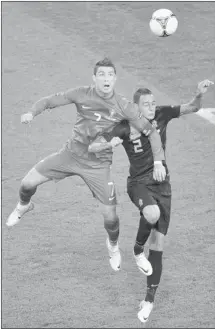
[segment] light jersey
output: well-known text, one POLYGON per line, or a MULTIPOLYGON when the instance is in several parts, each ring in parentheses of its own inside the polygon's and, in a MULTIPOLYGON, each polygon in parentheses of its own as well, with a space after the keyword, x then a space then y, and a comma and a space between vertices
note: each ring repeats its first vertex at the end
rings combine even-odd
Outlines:
POLYGON ((112 163, 112 156, 113 154, 111 149, 105 151, 100 154, 88 153, 88 145, 95 139, 97 135, 102 133, 105 131, 109 131, 118 123, 123 119, 132 120, 139 120, 139 112, 135 106, 125 98, 120 95, 115 93, 111 98, 107 99, 102 98, 97 94, 94 86, 90 87, 82 87, 70 90, 66 96, 70 99, 71 103, 75 103, 77 110, 77 120, 74 127, 72 137, 67 141, 66 148, 68 149, 73 153, 74 157, 78 158, 78 161, 88 165, 97 167, 100 165, 108 164, 112 163))
MULTIPOLYGON (((135 140, 131 141, 129 137, 130 135, 130 126, 128 121, 124 121, 114 128, 112 132, 103 135, 107 141, 110 141, 115 135, 123 139, 123 146, 126 152, 129 159, 130 165, 129 171, 131 179, 140 179, 148 176, 151 180, 154 166, 154 160, 149 139, 143 134, 135 140)), ((166 147, 166 130, 168 122, 172 119, 180 116, 180 106, 160 106, 156 108, 155 117, 151 123, 155 126, 157 130, 160 134, 164 152, 166 147)), ((168 174, 168 169, 165 162, 164 163, 168 174)))

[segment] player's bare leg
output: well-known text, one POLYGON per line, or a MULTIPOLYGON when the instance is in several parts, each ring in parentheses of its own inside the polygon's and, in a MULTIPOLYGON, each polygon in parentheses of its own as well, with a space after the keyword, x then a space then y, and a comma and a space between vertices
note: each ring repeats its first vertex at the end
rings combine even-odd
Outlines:
POLYGON ((37 187, 38 186, 50 180, 50 179, 42 175, 34 168, 32 168, 28 173, 22 180, 19 192, 20 199, 16 207, 13 211, 8 218, 6 222, 6 225, 10 227, 15 225, 19 222, 21 218, 25 213, 30 211, 33 210, 34 206, 32 202, 31 201, 31 197, 35 194, 37 187))
POLYGON ((119 219, 116 213, 116 205, 103 205, 104 226, 108 234, 108 239, 107 237, 106 244, 107 246, 110 259, 110 264, 113 270, 118 271, 120 270, 121 262, 121 255, 120 253, 118 240, 119 236, 119 219))
POLYGON ((152 274, 153 270, 150 260, 146 258, 144 251, 144 246, 150 235, 153 226, 158 220, 160 216, 160 211, 158 206, 156 205, 149 205, 144 207, 142 211, 142 215, 140 219, 138 231, 134 248, 134 257, 137 265, 140 271, 146 275, 149 276, 152 274))
POLYGON ((164 243, 164 235, 156 230, 153 229, 150 236, 149 241, 149 258, 148 258, 152 266, 153 270, 153 271, 152 275, 148 276, 147 279, 147 291, 145 299, 140 304, 140 310, 138 313, 138 317, 141 322, 147 322, 147 321, 152 310, 154 305, 154 300, 156 292, 157 289, 160 282, 160 280, 162 272, 162 258, 164 243))

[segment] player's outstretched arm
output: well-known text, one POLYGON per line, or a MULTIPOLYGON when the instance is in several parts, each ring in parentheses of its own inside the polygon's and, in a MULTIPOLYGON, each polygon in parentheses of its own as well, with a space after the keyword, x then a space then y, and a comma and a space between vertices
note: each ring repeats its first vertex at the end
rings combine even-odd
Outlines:
POLYGON ((213 82, 207 79, 202 81, 198 84, 196 95, 190 102, 186 104, 182 104, 180 107, 180 116, 183 115, 197 112, 202 106, 202 102, 203 94, 209 89, 207 88, 214 84, 213 82))
POLYGON ((69 91, 57 93, 46 97, 41 98, 40 100, 33 104, 33 105, 30 111, 26 113, 21 116, 21 122, 24 123, 28 123, 32 121, 34 117, 40 114, 47 109, 50 109, 55 108, 61 106, 67 105, 74 102, 78 91, 78 89, 70 89, 69 91))

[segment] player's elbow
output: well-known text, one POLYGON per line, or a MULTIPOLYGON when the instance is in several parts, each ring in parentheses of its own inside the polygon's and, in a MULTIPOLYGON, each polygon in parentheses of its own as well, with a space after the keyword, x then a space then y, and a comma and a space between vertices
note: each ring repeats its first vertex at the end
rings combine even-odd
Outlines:
POLYGON ((49 96, 45 97, 44 97, 39 100, 35 105, 36 105, 36 108, 41 108, 43 110, 48 109, 52 107, 51 105, 50 98, 49 96))
POLYGON ((44 105, 46 109, 50 109, 55 108, 59 106, 63 106, 69 104, 70 102, 68 98, 66 97, 64 93, 55 93, 57 94, 53 94, 45 97, 40 101, 43 101, 44 105))
POLYGON ((57 97, 56 99, 55 95, 51 95, 44 98, 45 105, 47 109, 51 109, 61 105, 60 102, 58 105, 57 97))

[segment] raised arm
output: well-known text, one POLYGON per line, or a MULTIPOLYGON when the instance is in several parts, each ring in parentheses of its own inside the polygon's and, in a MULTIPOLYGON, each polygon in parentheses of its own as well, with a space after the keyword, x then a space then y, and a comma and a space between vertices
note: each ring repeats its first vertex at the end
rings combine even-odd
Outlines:
POLYGON ((197 112, 201 107, 202 105, 202 99, 203 95, 207 90, 209 86, 214 84, 212 81, 208 80, 203 80, 198 84, 196 94, 194 98, 188 103, 186 104, 182 104, 180 107, 180 116, 183 115, 197 112))
POLYGON ((69 91, 57 93, 46 97, 44 97, 35 103, 33 105, 30 111, 33 115, 33 116, 37 116, 38 115, 47 109, 51 109, 57 107, 66 105, 73 102, 74 101, 72 96, 73 94, 73 90, 71 90, 69 91))
POLYGON ((47 109, 51 109, 57 107, 67 105, 71 103, 76 102, 75 101, 80 90, 80 88, 76 88, 78 89, 70 89, 64 92, 60 92, 46 97, 41 98, 40 100, 33 104, 32 108, 26 113, 21 116, 21 122, 24 123, 28 123, 33 120, 34 117, 40 114, 47 109))

